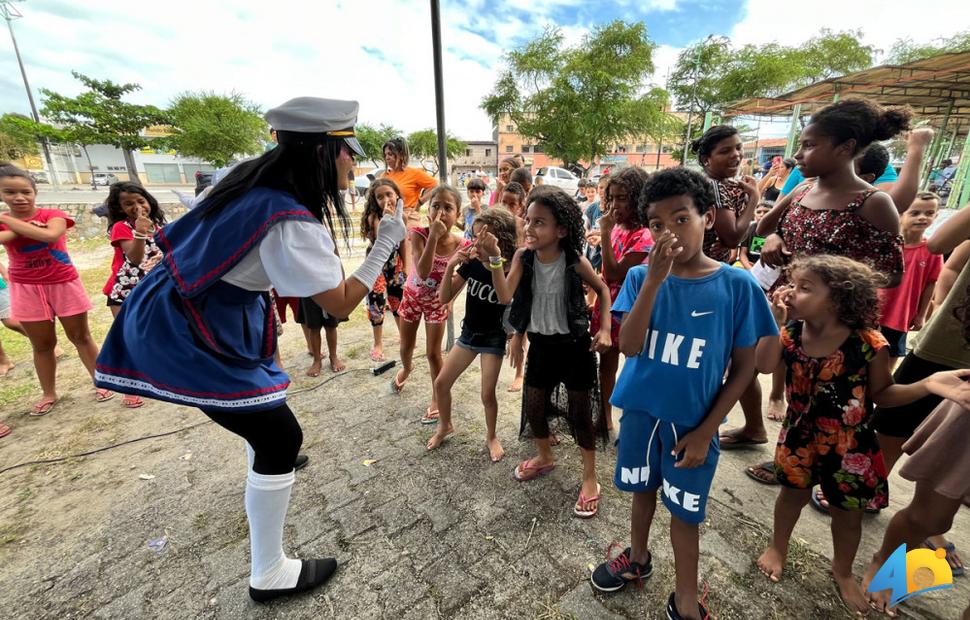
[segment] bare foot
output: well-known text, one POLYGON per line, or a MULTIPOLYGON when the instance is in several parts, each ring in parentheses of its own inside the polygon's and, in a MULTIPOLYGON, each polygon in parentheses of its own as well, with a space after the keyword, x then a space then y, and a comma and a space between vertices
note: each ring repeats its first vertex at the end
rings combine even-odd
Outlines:
POLYGON ((503 447, 497 438, 493 438, 486 441, 489 452, 490 458, 493 463, 501 461, 505 453, 503 447))
POLYGON ((63 348, 59 345, 55 345, 53 352, 56 359, 63 357, 65 353, 63 348))
POLYGON ((783 421, 786 414, 786 404, 784 398, 780 399, 769 399, 766 411, 767 419, 774 421, 783 421))
POLYGON ((875 556, 864 572, 861 581, 861 589, 865 592, 871 608, 888 615, 891 617, 896 617, 895 609, 890 607, 890 602, 892 594, 892 589, 875 592, 868 592, 869 586, 882 564, 876 563, 875 556))
POLYGON ((518 376, 513 379, 513 381, 510 385, 507 390, 509 392, 517 392, 522 390, 524 378, 520 376, 518 376))
POLYGON ((858 615, 866 615, 870 609, 869 603, 865 594, 853 575, 840 576, 833 573, 833 576, 839 589, 841 598, 843 602, 850 611, 858 615))
POLYGON ((319 377, 321 373, 322 363, 322 359, 316 359, 316 357, 307 371, 307 376, 312 377, 319 377))
POLYGON ((11 361, 7 360, 0 362, 0 377, 6 376, 15 366, 11 361))
POLYGON ((450 424, 445 428, 439 427, 435 434, 432 435, 427 444, 427 448, 429 451, 438 448, 443 443, 445 439, 453 433, 455 428, 450 424))
POLYGON ((770 545, 756 561, 759 570, 773 582, 779 582, 782 575, 785 561, 785 555, 770 545))
POLYGON ((346 370, 346 365, 343 361, 335 357, 331 359, 330 366, 332 371, 336 373, 337 372, 341 372, 346 370))

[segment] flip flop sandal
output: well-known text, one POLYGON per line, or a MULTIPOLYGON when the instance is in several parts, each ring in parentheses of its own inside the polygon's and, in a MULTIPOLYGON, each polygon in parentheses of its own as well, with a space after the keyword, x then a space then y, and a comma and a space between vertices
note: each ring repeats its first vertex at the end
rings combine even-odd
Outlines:
POLYGON ((720 435, 719 440, 719 446, 722 451, 727 450, 749 449, 769 443, 767 439, 761 440, 757 440, 728 431, 720 435), (728 442, 723 441, 728 438, 728 442))
POLYGON ((431 409, 429 406, 421 419, 421 424, 428 425, 437 424, 438 422, 439 413, 437 409, 431 409))
POLYGON ((597 485, 597 494, 591 497, 586 497, 581 489, 577 503, 574 507, 574 516, 585 519, 594 517, 598 512, 598 505, 602 495, 600 494, 601 488, 598 482, 597 485), (596 502, 595 507, 589 511, 582 510, 580 506, 589 502, 596 502))
POLYGON ((142 407, 144 405, 144 401, 138 396, 127 395, 122 398, 122 402, 124 407, 133 409, 142 407))
POLYGON ((385 357, 383 353, 376 353, 374 349, 370 349, 370 359, 375 362, 381 362, 385 361, 385 357))
POLYGON ((819 512, 826 515, 830 515, 830 508, 821 502, 826 501, 821 489, 813 488, 811 493, 810 502, 813 508, 814 508, 819 512))
POLYGON ((95 391, 96 397, 96 402, 101 403, 105 402, 114 398, 115 394, 109 390, 101 388, 97 388, 95 391))
POLYGON ((514 479, 520 482, 525 482, 533 480, 550 472, 555 469, 556 465, 555 463, 539 467, 532 466, 532 459, 528 459, 513 469, 512 475, 514 479))
POLYGON ((54 407, 57 401, 53 399, 46 399, 35 404, 32 411, 27 414, 30 417, 41 417, 49 414, 54 407))
MULTIPOLYGON (((946 553, 947 562, 949 563, 951 554, 956 553, 955 544, 951 542, 947 542, 943 547, 946 553)), ((965 573, 965 568, 961 566, 959 567, 951 567, 951 572, 953 576, 963 576, 965 573)), ((937 547, 927 539, 923 541, 922 546, 928 549, 935 551, 937 547)))
POLYGON ((773 466, 773 462, 768 463, 761 463, 757 465, 745 468, 746 475, 757 482, 767 485, 779 485, 773 466), (766 476, 759 476, 756 472, 763 472, 766 476))
POLYGON ((405 383, 403 382, 399 383, 397 378, 397 374, 395 374, 390 383, 391 394, 400 395, 403 390, 405 383))
POLYGON ((12 433, 12 429, 8 426, 6 424, 0 423, 0 438, 4 437, 11 434, 12 433))

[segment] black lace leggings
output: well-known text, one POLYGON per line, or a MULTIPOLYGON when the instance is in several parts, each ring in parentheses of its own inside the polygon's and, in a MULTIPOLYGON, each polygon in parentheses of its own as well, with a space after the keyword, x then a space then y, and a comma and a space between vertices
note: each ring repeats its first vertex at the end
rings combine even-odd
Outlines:
POLYGON ((589 391, 566 391, 566 404, 563 409, 554 400, 556 390, 532 387, 527 385, 524 392, 524 411, 533 436, 538 439, 546 439, 550 436, 549 416, 561 416, 566 420, 572 435, 581 449, 596 450, 596 433, 592 415, 592 399, 589 391))

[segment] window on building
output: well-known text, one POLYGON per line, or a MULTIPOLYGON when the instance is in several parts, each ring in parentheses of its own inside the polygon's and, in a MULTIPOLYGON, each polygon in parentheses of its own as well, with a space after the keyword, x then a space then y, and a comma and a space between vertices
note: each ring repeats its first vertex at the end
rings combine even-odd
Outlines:
POLYGON ((647 145, 643 144, 639 144, 641 145, 637 145, 635 151, 640 153, 647 152, 647 145))
POLYGON ((523 145, 522 148, 522 152, 525 153, 526 153, 530 152, 531 145, 523 145))
POLYGON ((544 151, 542 146, 537 144, 533 146, 533 152, 536 153, 543 153, 544 151))
POLYGON ((485 155, 486 157, 490 157, 491 155, 491 150, 490 148, 486 148, 485 151, 485 155))
POLYGON ((466 157, 470 157, 472 154, 471 149, 465 149, 465 155, 466 157))
POLYGON ((507 145, 506 148, 506 153, 512 153, 513 151, 513 146, 511 145, 507 145))
POLYGON ((514 131, 514 129, 513 125, 506 125, 506 132, 508 132, 510 133, 514 131))
POLYGON ((618 145, 616 148, 616 152, 621 153, 626 153, 627 151, 627 146, 625 145, 618 145))

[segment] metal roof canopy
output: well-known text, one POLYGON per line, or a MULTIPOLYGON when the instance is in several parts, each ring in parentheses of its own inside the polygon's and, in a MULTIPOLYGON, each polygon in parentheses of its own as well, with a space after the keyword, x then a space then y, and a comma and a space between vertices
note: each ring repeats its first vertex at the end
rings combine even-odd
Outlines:
POLYGON ((793 106, 800 104, 802 114, 808 114, 844 96, 863 96, 886 106, 910 105, 919 118, 940 129, 945 126, 952 131, 954 125, 960 125, 958 130, 961 135, 970 128, 970 51, 944 54, 902 65, 884 65, 824 80, 776 97, 749 98, 730 104, 724 112, 725 116, 753 115, 760 116, 791 116, 793 106))
POLYGON ((884 65, 824 80, 776 97, 749 98, 729 104, 724 111, 724 117, 747 116, 792 117, 786 156, 793 150, 797 119, 846 96, 862 96, 885 106, 911 106, 918 120, 937 128, 922 175, 924 186, 929 170, 937 166, 964 139, 962 153, 951 196, 955 196, 957 207, 970 202, 970 51, 943 54, 901 65, 884 65))

